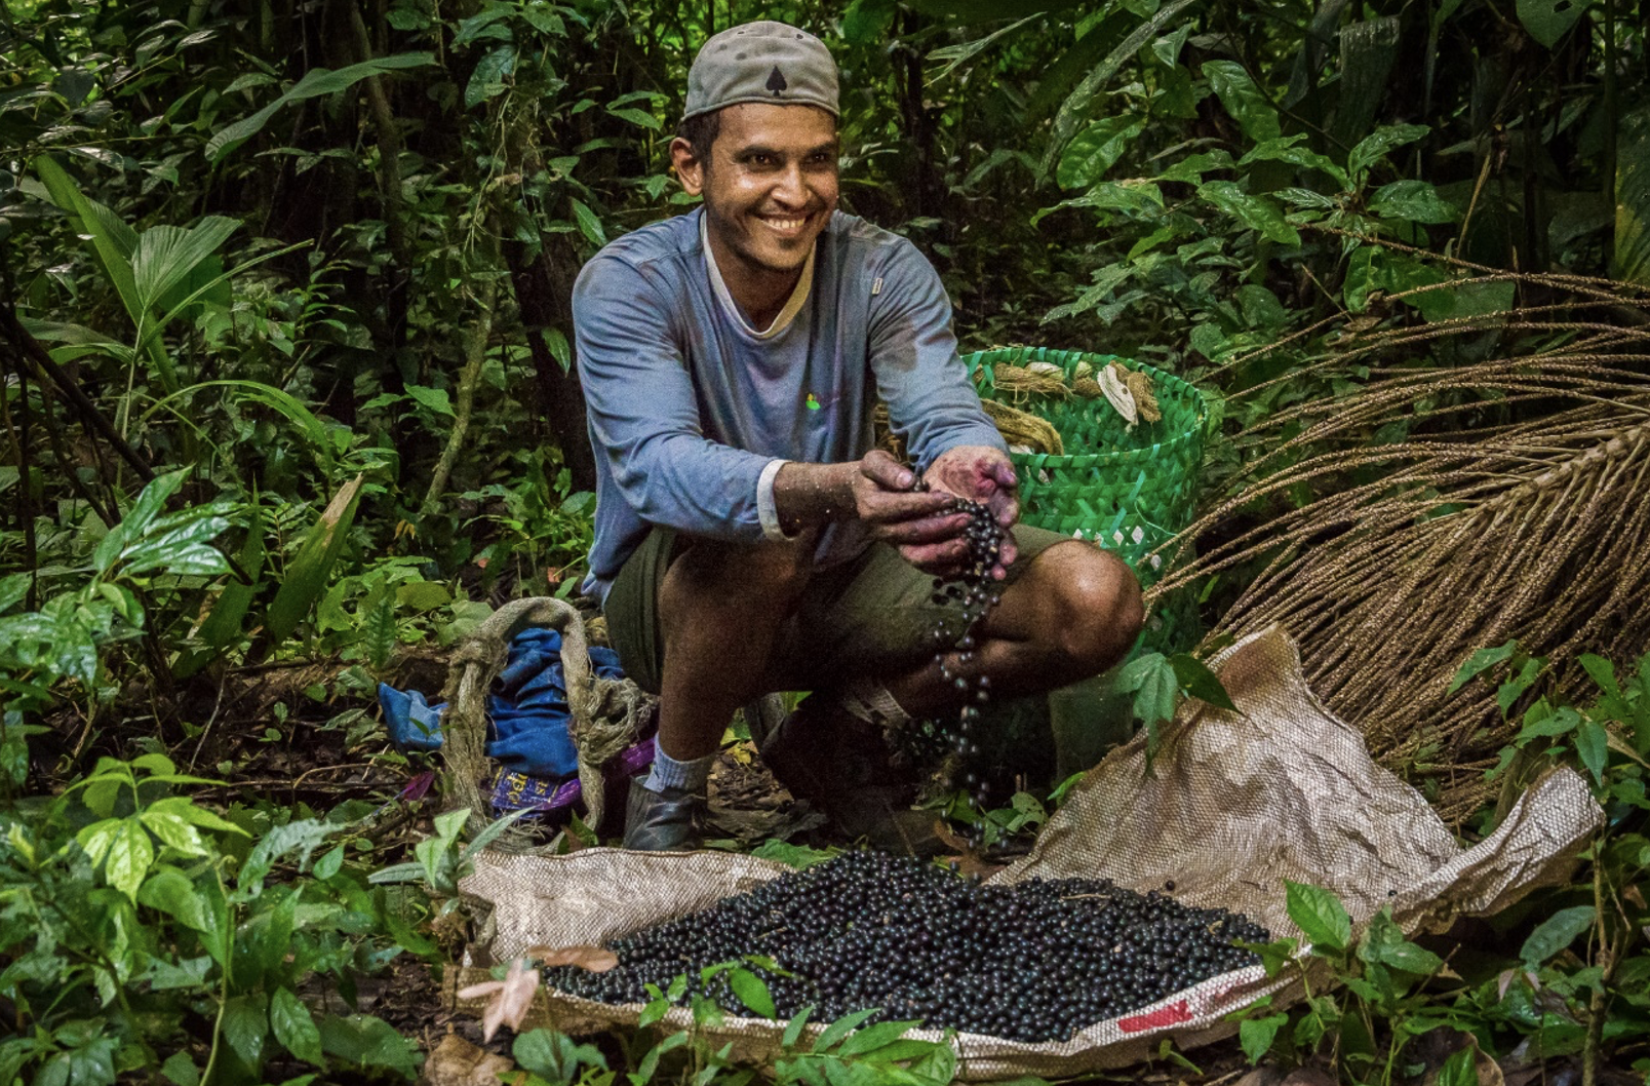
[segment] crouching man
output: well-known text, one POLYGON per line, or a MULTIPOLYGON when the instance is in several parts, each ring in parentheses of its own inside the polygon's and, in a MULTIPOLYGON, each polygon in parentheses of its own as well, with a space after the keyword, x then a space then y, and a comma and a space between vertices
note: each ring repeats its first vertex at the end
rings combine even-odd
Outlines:
POLYGON ((762 756, 789 789, 819 805, 845 834, 896 842, 913 784, 890 769, 883 734, 915 718, 957 716, 958 677, 986 676, 994 697, 1036 693, 1090 677, 1119 660, 1143 621, 1139 584, 1124 563, 1087 544, 1017 523, 1016 479, 1001 438, 983 411, 956 351, 949 301, 934 269, 909 241, 838 210, 838 79, 834 61, 819 39, 786 24, 757 21, 715 35, 690 70, 685 115, 670 150, 680 183, 703 203, 696 211, 646 226, 609 244, 581 270, 574 297, 577 354, 598 468, 596 527, 586 590, 601 598, 611 639, 629 676, 661 698, 656 763, 631 789, 625 846, 648 851, 696 847, 695 815, 719 740, 734 711, 767 691, 815 692, 762 745, 762 756), (933 592, 933 577, 956 574, 969 550, 956 498, 984 504, 1009 532, 991 574, 1002 590, 971 645, 936 654, 935 628, 959 625, 960 605, 933 592), (873 410, 881 398, 916 470, 873 448, 873 410))

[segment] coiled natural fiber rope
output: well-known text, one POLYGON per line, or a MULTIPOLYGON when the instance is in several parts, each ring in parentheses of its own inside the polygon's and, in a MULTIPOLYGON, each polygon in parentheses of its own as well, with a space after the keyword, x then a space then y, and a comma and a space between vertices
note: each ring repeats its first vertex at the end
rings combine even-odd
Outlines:
MULTIPOLYGON (((637 740, 656 700, 627 679, 608 679, 592 673, 583 621, 573 606, 556 598, 540 597, 511 601, 479 625, 453 656, 444 695, 449 705, 443 716, 444 748, 452 808, 468 807, 470 832, 479 833, 489 822, 489 804, 481 789, 488 776, 486 699, 490 688, 506 664, 511 639, 530 627, 557 629, 562 635, 561 657, 570 713, 569 733, 578 755, 578 772, 590 825, 600 824, 606 807, 602 766, 637 740)), ((504 835, 492 846, 508 851, 531 852, 523 837, 504 835)))

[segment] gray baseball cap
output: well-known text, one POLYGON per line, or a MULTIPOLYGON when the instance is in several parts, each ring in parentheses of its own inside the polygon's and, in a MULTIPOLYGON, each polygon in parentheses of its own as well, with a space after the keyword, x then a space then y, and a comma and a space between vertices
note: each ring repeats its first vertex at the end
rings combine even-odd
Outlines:
POLYGON ((684 120, 734 104, 753 102, 812 105, 839 116, 837 66, 825 45, 817 37, 778 21, 757 21, 730 28, 713 36, 703 45, 690 69, 684 120))

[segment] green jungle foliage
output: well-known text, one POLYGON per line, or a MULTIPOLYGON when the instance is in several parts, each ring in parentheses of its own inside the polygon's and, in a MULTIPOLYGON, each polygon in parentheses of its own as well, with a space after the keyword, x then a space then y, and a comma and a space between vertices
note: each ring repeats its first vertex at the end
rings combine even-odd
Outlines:
MULTIPOLYGON (((389 982, 455 960, 454 880, 471 852, 448 821, 434 830, 369 709, 376 679, 455 644, 504 598, 577 589, 590 536, 592 469, 572 355, 569 295, 579 265, 610 238, 685 207, 665 154, 694 50, 715 29, 759 16, 789 20, 825 36, 843 68, 843 207, 909 236, 935 261, 953 298, 965 350, 1021 342, 1133 356, 1198 383, 1212 406, 1204 488, 1217 497, 1241 464, 1244 434, 1294 402, 1354 393, 1364 373, 1309 366, 1337 336, 1541 304, 1517 279, 1457 283, 1483 271, 1547 270, 1650 286, 1650 3, 1645 0, 1043 0, 709 2, 549 0, 5 0, 0 10, 0 896, 0 1084, 399 1081, 416 1076, 428 1036, 364 1010, 389 982), (364 766, 362 784, 301 791, 310 770, 364 766), (259 701, 262 682, 302 677, 259 701)), ((1645 825, 1650 679, 1642 662, 1592 660, 1596 704, 1550 704, 1511 645, 1472 660, 1461 681, 1504 676, 1522 733, 1504 771, 1556 758, 1588 772, 1610 817, 1575 884, 1526 901, 1462 962, 1376 922, 1354 934, 1338 904, 1305 886, 1291 892, 1312 956, 1273 959, 1341 982, 1288 1012, 1252 1007, 1240 1026, 1245 1056, 1332 1066, 1346 1082, 1406 1082, 1423 1064, 1409 1042, 1447 1026, 1488 1056, 1579 1057, 1590 1083, 1603 1063, 1650 1074, 1645 825)), ((645 1030, 592 1047, 547 1030, 517 1036, 513 1055, 534 1082, 735 1081, 748 1076, 694 1035, 658 1039, 645 1030)), ((779 1062, 784 1081, 946 1081, 950 1052, 847 1026, 779 1062)), ((1211 681, 1186 655, 1137 664, 1120 687, 1149 726, 1211 681)), ((1490 346, 1421 337, 1404 364, 1445 369, 1490 346)), ((993 817, 993 837, 1036 828, 1043 802, 1027 795, 993 817)), ((1464 1048, 1437 1081, 1477 1082, 1464 1048)))

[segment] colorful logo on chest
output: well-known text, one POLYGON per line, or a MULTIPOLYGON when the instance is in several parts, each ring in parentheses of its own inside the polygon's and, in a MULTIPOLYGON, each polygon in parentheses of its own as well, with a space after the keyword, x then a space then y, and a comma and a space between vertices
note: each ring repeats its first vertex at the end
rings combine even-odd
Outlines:
POLYGON ((817 411, 821 409, 822 405, 814 393, 807 393, 805 401, 805 407, 811 411, 817 411))

